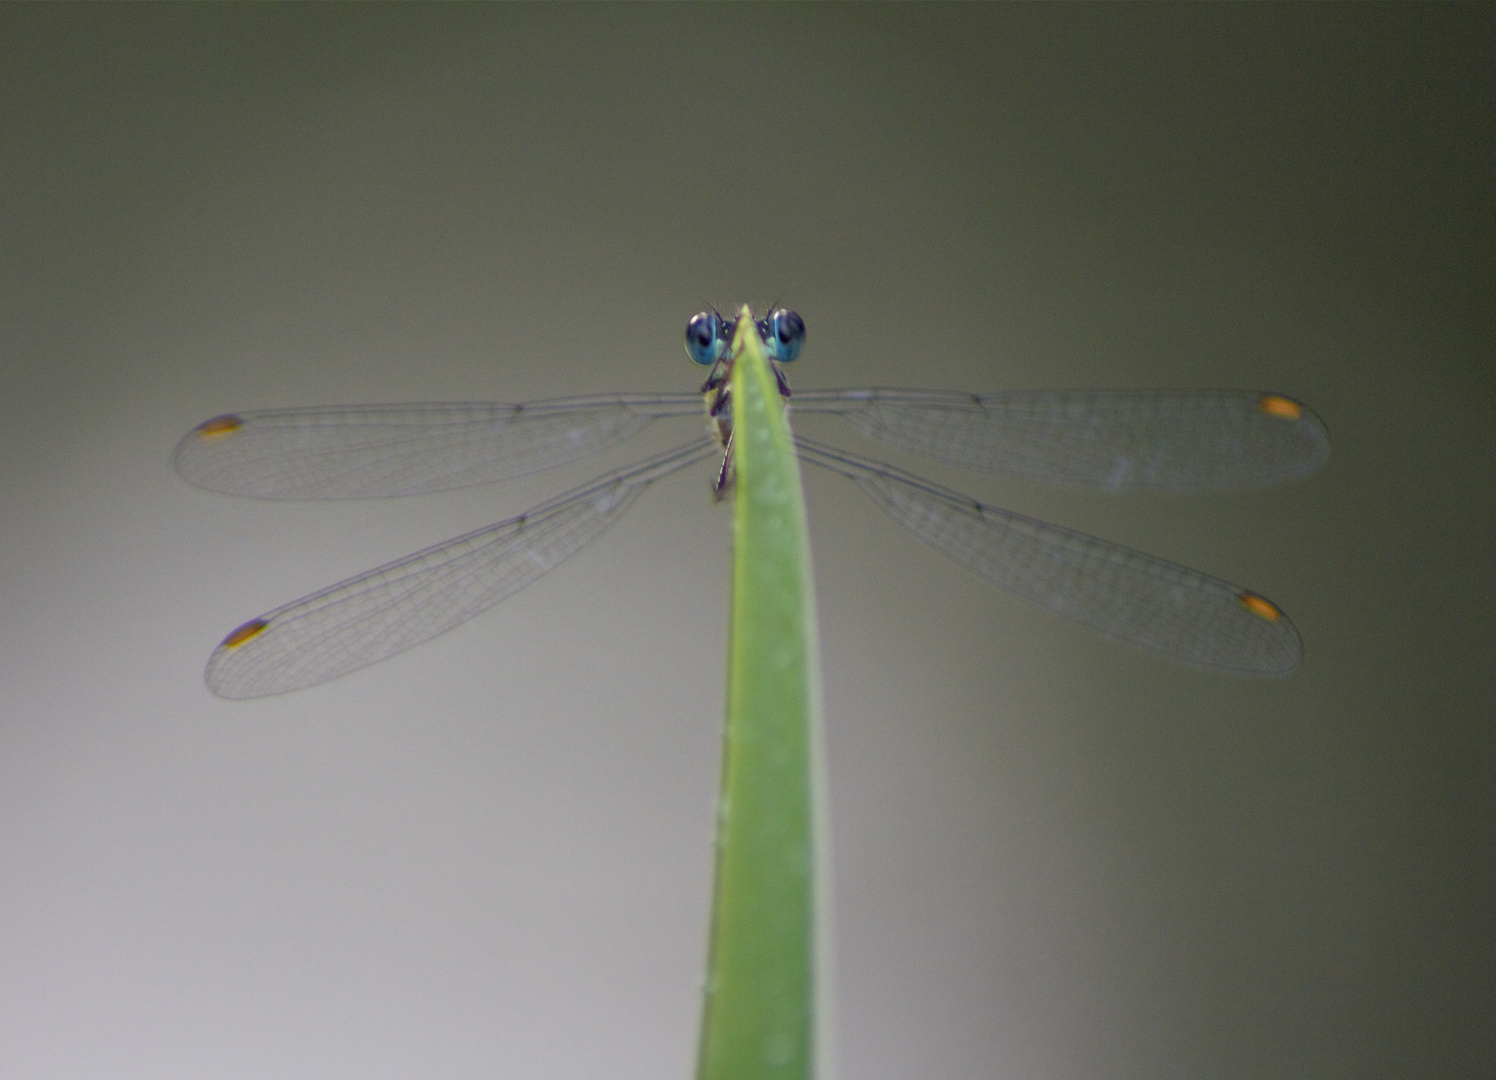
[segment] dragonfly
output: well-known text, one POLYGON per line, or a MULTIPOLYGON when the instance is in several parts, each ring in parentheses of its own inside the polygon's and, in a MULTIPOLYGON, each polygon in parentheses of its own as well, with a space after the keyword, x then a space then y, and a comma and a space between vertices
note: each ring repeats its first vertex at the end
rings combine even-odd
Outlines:
MULTIPOLYGON (((191 485, 257 499, 312 500, 383 498, 452 490, 553 468, 613 448, 653 424, 706 414, 706 430, 683 444, 604 474, 521 514, 384 564, 251 619, 225 637, 209 658, 204 679, 211 692, 229 700, 262 697, 316 685, 385 659, 460 625, 556 568, 613 524, 647 487, 694 464, 721 457, 714 489, 719 497, 731 489, 731 320, 711 310, 692 317, 686 331, 687 352, 710 373, 699 391, 568 397, 520 403, 430 403, 270 409, 217 415, 188 432, 173 452, 174 467, 191 485)), ((1308 406, 1282 393, 1238 390, 1072 390, 987 393, 882 388, 791 390, 781 367, 799 357, 807 335, 799 314, 777 307, 755 321, 790 415, 830 414, 889 447, 959 467, 1101 493, 1194 493, 1257 489, 1307 477, 1323 465, 1330 449, 1327 428, 1308 406)), ((851 480, 900 525, 993 585, 1102 634, 1196 668, 1233 675, 1278 677, 1294 670, 1303 656, 1300 636, 1282 608, 1255 591, 1107 540, 989 505, 876 459, 796 436, 800 460, 851 480)))

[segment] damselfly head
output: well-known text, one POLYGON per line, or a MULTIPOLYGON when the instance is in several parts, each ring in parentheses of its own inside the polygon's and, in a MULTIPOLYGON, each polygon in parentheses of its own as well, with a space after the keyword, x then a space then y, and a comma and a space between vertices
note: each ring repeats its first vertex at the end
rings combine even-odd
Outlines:
MULTIPOLYGON (((709 366, 718 362, 730 347, 735 325, 715 311, 704 311, 690 318, 686 331, 686 348, 693 361, 702 366, 709 366)), ((789 363, 797 358, 805 342, 806 328, 802 317, 790 309, 778 308, 755 322, 770 359, 779 363, 789 363)))

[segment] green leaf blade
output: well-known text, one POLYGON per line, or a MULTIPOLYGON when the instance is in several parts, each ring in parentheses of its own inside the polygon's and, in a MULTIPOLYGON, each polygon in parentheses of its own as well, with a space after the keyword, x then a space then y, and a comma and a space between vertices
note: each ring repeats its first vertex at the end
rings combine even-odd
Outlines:
POLYGON ((821 803, 820 692, 815 612, 805 511, 798 466, 777 383, 747 309, 738 321, 732 378, 733 446, 736 474, 733 589, 727 717, 710 961, 698 1080, 810 1080, 826 1052, 816 1027, 825 1012, 827 966, 816 962, 826 942, 823 827, 821 803))

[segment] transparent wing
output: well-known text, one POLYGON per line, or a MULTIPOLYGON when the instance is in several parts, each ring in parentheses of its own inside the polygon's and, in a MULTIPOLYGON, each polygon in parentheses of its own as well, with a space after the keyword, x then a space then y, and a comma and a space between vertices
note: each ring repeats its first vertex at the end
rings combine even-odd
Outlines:
POLYGON ((1263 487, 1307 476, 1322 466, 1329 455, 1328 432, 1311 409, 1283 395, 1253 391, 1032 391, 972 395, 934 391, 870 389, 797 391, 790 401, 795 412, 838 414, 867 435, 892 446, 966 468, 996 472, 1065 486, 1107 491, 1208 492, 1263 487))
POLYGON ((1158 652, 1181 663, 1218 672, 1262 676, 1284 675, 1299 664, 1302 644, 1290 620, 1270 601, 1238 586, 1101 539, 979 503, 891 467, 797 438, 801 458, 852 479, 898 522, 936 548, 1004 590, 1115 639, 1158 652))
POLYGON ((705 436, 700 440, 607 475, 521 515, 410 555, 274 610, 239 627, 216 648, 207 665, 204 681, 217 696, 236 699, 259 697, 315 685, 386 658, 451 629, 522 588, 574 554, 620 516, 640 491, 659 478, 720 452, 705 436))
POLYGON ((384 497, 445 490, 527 474, 587 456, 619 444, 662 416, 701 415, 702 398, 695 393, 552 399, 524 404, 419 404, 277 409, 228 414, 205 421, 180 441, 172 458, 179 473, 192 484, 215 491, 265 499, 326 499, 384 497))

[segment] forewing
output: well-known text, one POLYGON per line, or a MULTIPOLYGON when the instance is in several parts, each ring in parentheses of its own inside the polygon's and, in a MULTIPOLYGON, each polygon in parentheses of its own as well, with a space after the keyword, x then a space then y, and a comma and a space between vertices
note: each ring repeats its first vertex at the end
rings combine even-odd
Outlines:
POLYGON ((1324 423, 1306 406, 1283 395, 1253 391, 1025 391, 981 395, 876 389, 857 391, 807 391, 790 399, 798 411, 837 413, 865 434, 894 447, 966 468, 995 472, 1058 485, 1108 491, 1205 492, 1264 487, 1310 475, 1324 464, 1330 448, 1324 423))
POLYGON ((236 495, 270 499, 329 499, 383 497, 440 491, 522 475, 582 458, 619 444, 659 417, 699 413, 701 406, 698 394, 673 394, 560 399, 522 404, 468 404, 446 403, 277 409, 228 414, 205 421, 180 441, 173 455, 176 468, 185 479, 200 487, 236 495))

